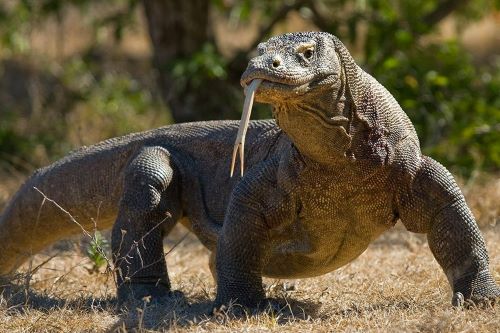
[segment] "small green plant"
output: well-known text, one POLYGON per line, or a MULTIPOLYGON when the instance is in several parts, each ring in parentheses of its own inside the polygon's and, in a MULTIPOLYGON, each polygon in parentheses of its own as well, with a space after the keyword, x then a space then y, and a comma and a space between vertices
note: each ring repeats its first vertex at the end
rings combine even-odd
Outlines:
POLYGON ((98 272, 101 267, 107 265, 108 261, 106 256, 106 252, 109 251, 109 244, 108 240, 104 237, 102 235, 99 231, 95 231, 94 235, 91 241, 88 245, 86 253, 88 257, 92 262, 93 266, 90 272, 98 272))

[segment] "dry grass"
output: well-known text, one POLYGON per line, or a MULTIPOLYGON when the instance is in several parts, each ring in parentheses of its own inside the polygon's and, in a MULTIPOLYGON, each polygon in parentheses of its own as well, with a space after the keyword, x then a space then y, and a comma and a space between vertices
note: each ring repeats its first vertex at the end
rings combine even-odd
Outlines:
MULTIPOLYGON (((208 252, 191 235, 167 256, 173 286, 185 293, 168 304, 141 306, 127 315, 121 315, 115 309, 113 277, 104 273, 90 274, 91 263, 82 252, 78 241, 64 242, 34 257, 31 263, 24 266, 25 271, 32 269, 53 255, 58 254, 32 275, 27 289, 27 280, 22 280, 14 292, 0 299, 0 332, 74 332, 137 331, 133 327, 140 327, 139 331, 152 331, 173 330, 183 332, 224 331, 347 331, 377 332, 381 331, 438 332, 500 332, 500 307, 483 309, 460 310, 450 307, 451 293, 444 275, 430 253, 424 236, 408 233, 399 224, 372 244, 364 254, 352 263, 334 272, 317 278, 289 281, 265 280, 269 295, 289 303, 289 307, 278 314, 262 314, 243 320, 226 321, 205 316, 215 295, 215 286, 208 268, 208 252)), ((471 205, 481 220, 490 255, 493 274, 496 280, 500 279, 500 225, 492 226, 500 217, 500 184, 498 179, 491 178, 464 185, 471 205)), ((165 250, 170 249, 185 233, 179 226, 165 243, 165 250)), ((11 193, 13 188, 3 187, 4 192, 11 193)))

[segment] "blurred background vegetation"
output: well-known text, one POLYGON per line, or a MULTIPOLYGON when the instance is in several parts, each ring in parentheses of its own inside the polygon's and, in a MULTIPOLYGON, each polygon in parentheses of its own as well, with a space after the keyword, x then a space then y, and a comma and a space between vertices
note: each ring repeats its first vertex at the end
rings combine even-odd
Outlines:
MULTIPOLYGON (((212 119, 238 119, 243 95, 239 83, 239 77, 258 42, 278 33, 305 30, 322 30, 335 34, 346 44, 360 65, 378 79, 397 99, 415 124, 424 152, 442 162, 456 173, 467 177, 479 170, 497 173, 500 168, 500 0, 495 0, 391 0, 289 0, 285 1, 209 0, 1 0, 0 5, 0 168, 10 173, 25 173, 56 159, 75 147, 94 143, 105 138, 176 122, 212 119)), ((270 109, 260 105, 254 117, 270 118, 270 109)))

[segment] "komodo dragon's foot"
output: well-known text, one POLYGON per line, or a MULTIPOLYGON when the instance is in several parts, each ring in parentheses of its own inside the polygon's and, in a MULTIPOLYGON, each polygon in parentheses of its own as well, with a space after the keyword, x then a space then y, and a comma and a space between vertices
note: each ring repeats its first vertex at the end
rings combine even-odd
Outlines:
POLYGON ((454 293, 452 299, 452 306, 463 306, 467 308, 473 306, 484 306, 493 305, 500 302, 500 289, 496 284, 488 269, 477 274, 472 274, 464 276, 456 281, 453 286, 454 293))
POLYGON ((175 296, 181 292, 177 291, 171 291, 170 286, 166 286, 160 283, 152 284, 154 283, 124 283, 118 287, 118 306, 121 308, 126 308, 131 305, 135 305, 138 303, 150 302, 158 300, 164 300, 171 297, 175 296))

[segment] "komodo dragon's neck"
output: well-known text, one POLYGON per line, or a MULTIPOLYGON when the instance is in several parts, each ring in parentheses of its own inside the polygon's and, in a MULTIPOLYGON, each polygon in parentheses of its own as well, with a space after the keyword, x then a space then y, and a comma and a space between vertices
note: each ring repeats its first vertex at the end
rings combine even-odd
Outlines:
POLYGON ((348 163, 349 159, 344 152, 350 141, 348 132, 351 115, 351 105, 346 103, 345 90, 343 85, 336 91, 326 89, 310 95, 299 101, 294 101, 289 103, 277 104, 273 106, 273 115, 278 125, 290 138, 301 155, 310 163, 317 163, 323 165, 337 166, 348 163))

